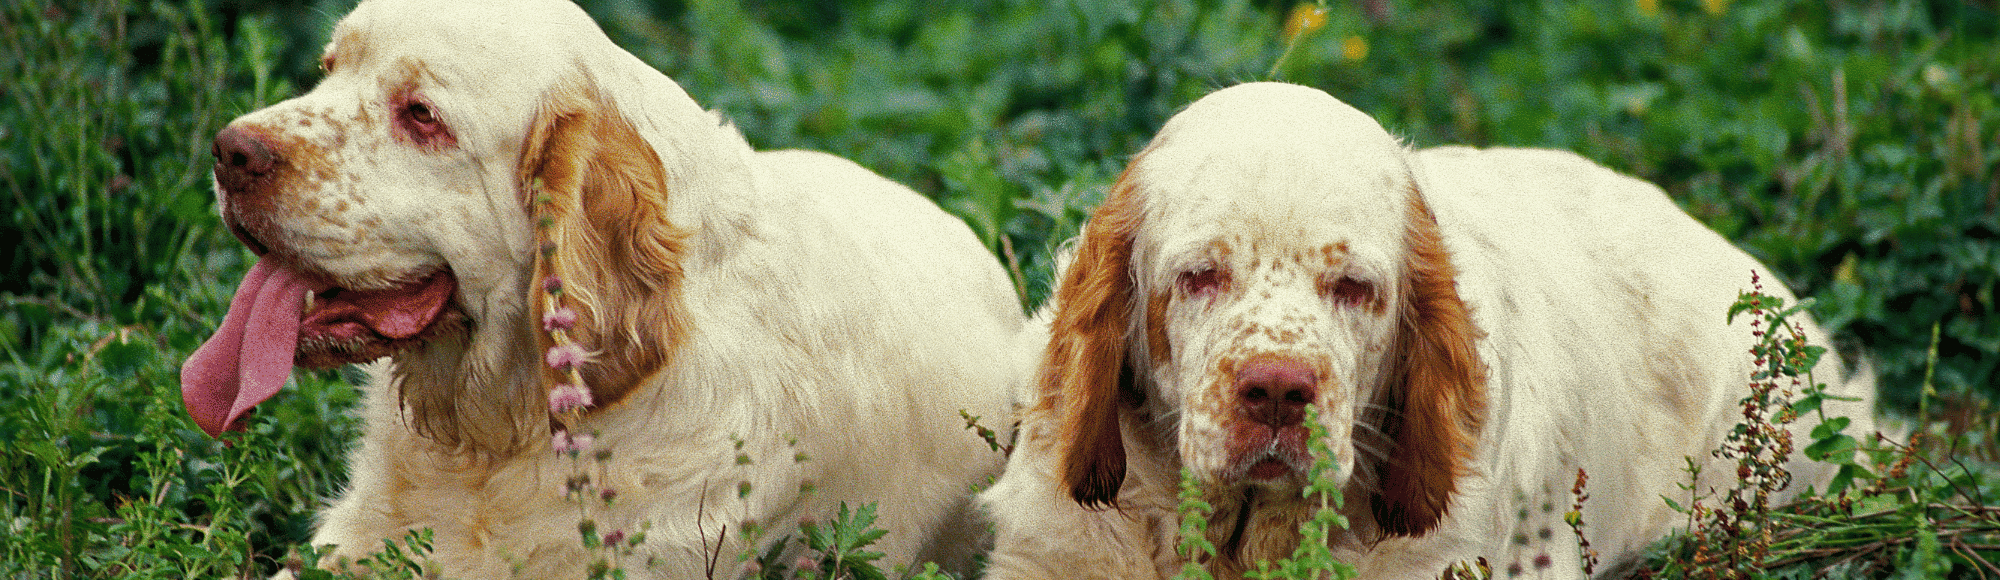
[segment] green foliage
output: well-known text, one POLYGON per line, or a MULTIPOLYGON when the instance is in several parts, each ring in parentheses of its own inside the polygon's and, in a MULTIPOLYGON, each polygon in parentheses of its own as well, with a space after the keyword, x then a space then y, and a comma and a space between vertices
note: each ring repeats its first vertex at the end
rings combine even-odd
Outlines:
POLYGON ((0 486, 7 496, 0 513, 9 533, 0 534, 0 577, 123 578, 174 578, 260 575, 276 564, 286 547, 304 540, 312 509, 339 486, 342 474, 324 467, 338 462, 342 448, 320 442, 352 440, 355 422, 339 413, 352 404, 353 390, 336 382, 303 375, 292 387, 289 399, 261 410, 259 419, 225 446, 195 429, 180 408, 178 378, 180 359, 201 331, 168 321, 157 328, 83 323, 52 328, 31 351, 9 352, 14 364, 0 366, 0 395, 13 410, 0 416, 0 435, 11 443, 0 447, 0 486))
MULTIPOLYGON (((1066 3, 717 1, 583 0, 616 40, 676 79, 703 103, 727 113, 757 146, 830 150, 915 187, 967 221, 1014 275, 1028 306, 1046 297, 1054 246, 1071 236, 1125 162, 1177 108, 1220 86, 1272 77, 1322 88, 1372 114, 1418 147, 1454 143, 1565 148, 1663 185, 1684 208, 1757 256, 1818 305, 1820 321, 1870 354, 1890 409, 1919 409, 1921 441, 1854 455, 1847 502, 1781 513, 1807 532, 1773 541, 1774 554, 1869 546, 1902 570, 1965 570, 1966 521, 1985 521, 1992 483, 1994 412, 1984 401, 2000 393, 2000 316, 1995 315, 2000 256, 2000 21, 1991 2, 1708 0, 1474 3, 1346 2, 1306 6, 1262 0, 1128 0, 1066 3)), ((302 374, 226 447, 206 438, 179 411, 179 361, 213 329, 248 258, 214 218, 207 170, 209 137, 228 120, 309 86, 319 45, 353 0, 199 2, 10 0, 0 5, 0 243, 13 249, 0 272, 0 418, 0 510, 0 576, 86 578, 266 575, 307 538, 311 510, 343 483, 345 447, 355 439, 354 391, 328 374, 302 374)), ((1828 417, 1803 451, 1837 460, 1874 444, 1828 417)), ((1836 576, 1883 569, 1869 558, 1789 564, 1836 576)), ((1810 394, 1793 410, 1815 411, 1810 394)))
POLYGON ((190 4, 107 0, 73 3, 20 0, 6 3, 0 75, 6 86, 0 121, 0 175, 10 207, 0 225, 0 237, 15 245, 0 276, 0 292, 12 311, 1 324, 9 346, 38 337, 51 317, 85 316, 133 324, 176 315, 202 316, 164 290, 183 282, 187 259, 234 246, 211 216, 207 154, 210 136, 229 118, 291 92, 288 82, 272 77, 271 56, 283 41, 272 35, 267 18, 243 18, 228 28, 200 2, 190 4))
POLYGON ((1179 541, 1176 548, 1176 553, 1187 560, 1174 580, 1214 580, 1203 563, 1217 556, 1217 548, 1207 537, 1207 525, 1214 512, 1213 505, 1205 501, 1197 478, 1192 468, 1183 467, 1181 472, 1178 511, 1180 523, 1179 541))
POLYGON ((802 541, 808 550, 818 554, 819 577, 832 578, 851 578, 857 580, 885 580, 885 575, 871 563, 881 558, 884 554, 863 549, 888 533, 874 526, 877 504, 867 503, 851 513, 846 503, 842 502, 834 519, 822 525, 817 522, 804 522, 799 529, 802 541))
MULTIPOLYGON (((878 504, 871 502, 852 510, 842 501, 836 514, 827 522, 803 521, 798 528, 799 544, 807 552, 788 562, 783 559, 790 546, 791 537, 780 538, 751 562, 749 577, 767 580, 810 579, 843 580, 887 580, 888 574, 875 564, 885 554, 867 549, 889 532, 875 526, 878 504)), ((932 563, 925 563, 923 569, 907 577, 916 579, 944 580, 951 578, 932 563)))
POLYGON ((428 556, 432 551, 432 532, 428 529, 408 531, 400 540, 382 539, 382 549, 357 561, 342 561, 337 563, 338 573, 322 569, 321 555, 311 546, 303 548, 295 561, 288 561, 287 569, 292 570, 299 580, 365 580, 446 579, 434 574, 426 575, 425 568, 429 563, 428 556))
POLYGON ((1259 561, 1256 570, 1245 575, 1258 580, 1318 580, 1323 577, 1332 580, 1354 579, 1359 573, 1350 565, 1336 560, 1330 550, 1329 535, 1333 529, 1348 529, 1349 521, 1338 512, 1344 505, 1344 495, 1339 487, 1344 482, 1338 478, 1326 430, 1320 420, 1317 406, 1307 405, 1305 423, 1309 428, 1308 445, 1313 461, 1308 484, 1302 491, 1302 497, 1318 504, 1312 516, 1300 524, 1300 541, 1293 554, 1274 563, 1259 561))

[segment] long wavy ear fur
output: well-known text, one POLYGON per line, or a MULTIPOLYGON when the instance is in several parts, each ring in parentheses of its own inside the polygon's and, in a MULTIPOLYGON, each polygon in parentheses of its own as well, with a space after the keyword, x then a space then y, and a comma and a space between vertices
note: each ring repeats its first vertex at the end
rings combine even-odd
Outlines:
MULTIPOLYGON (((680 295, 685 232, 669 222, 667 176, 660 157, 591 78, 580 73, 546 93, 523 150, 519 173, 525 207, 545 223, 554 247, 537 260, 534 295, 540 297, 542 280, 551 275, 560 279, 567 305, 576 310, 579 318, 570 336, 595 356, 580 370, 598 408, 617 402, 631 393, 642 379, 664 366, 684 335, 687 316, 680 295)), ((533 308, 536 325, 544 306, 538 297, 533 308)))
POLYGON ((1134 289, 1131 261, 1135 233, 1141 221, 1142 201, 1129 166, 1089 221, 1073 261, 1059 283, 1052 334, 1039 381, 1045 405, 1060 404, 1062 452, 1060 467, 1063 483, 1078 503, 1092 509, 1114 505, 1125 475, 1125 453, 1119 421, 1120 379, 1127 363, 1127 344, 1134 289))
POLYGON ((1454 269, 1440 239, 1436 220, 1413 186, 1405 235, 1404 291, 1394 362, 1385 390, 1395 411, 1386 414, 1381 430, 1391 438, 1394 447, 1380 466, 1379 492, 1371 506, 1382 531, 1389 535, 1422 536, 1436 527, 1445 514, 1459 478, 1467 474, 1485 412, 1485 369, 1475 349, 1480 335, 1457 291, 1454 269))

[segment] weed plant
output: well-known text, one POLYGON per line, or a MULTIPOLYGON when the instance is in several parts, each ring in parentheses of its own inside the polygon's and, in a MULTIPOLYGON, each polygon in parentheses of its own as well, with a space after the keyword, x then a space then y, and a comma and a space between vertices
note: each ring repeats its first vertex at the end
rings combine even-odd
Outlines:
POLYGON ((1810 372, 1827 349, 1808 343, 1791 317, 1809 307, 1809 300, 1787 307, 1783 299, 1765 294, 1753 273, 1752 291, 1743 293, 1727 314, 1751 316, 1758 370, 1750 377, 1749 394, 1741 401, 1743 418, 1714 455, 1737 460, 1736 479, 1719 493, 1697 487, 1701 469, 1689 458, 1688 503, 1665 500, 1688 516, 1686 531, 1658 545, 1656 556, 1636 575, 1651 578, 1729 579, 1914 577, 1931 578, 2000 576, 2000 509, 1987 503, 1996 491, 1991 467, 1976 468, 1948 453, 1929 453, 1921 450, 1922 429, 1903 444, 1876 432, 1863 441, 1844 433, 1850 418, 1826 415, 1821 404, 1835 397, 1810 372), (1808 490, 1803 499, 1787 506, 1773 505, 1769 496, 1793 483, 1784 466, 1794 445, 1785 426, 1808 412, 1816 422, 1803 453, 1807 459, 1838 466, 1825 490, 1808 490))
MULTIPOLYGON (((1178 107, 1228 83, 1274 78, 1320 87, 1374 115, 1414 143, 1539 146, 1568 149, 1661 184, 1689 211, 1785 275, 1787 285, 1817 299, 1819 320, 1872 356, 1891 412, 1918 415, 1915 440, 1879 442, 1857 433, 1851 484, 1803 506, 1773 506, 1771 550, 1747 575, 1991 573, 1992 462, 2000 457, 1992 398, 2000 389, 2000 324, 1994 297, 2000 271, 2000 19, 1992 2, 1709 0, 1471 3, 1348 2, 1311 5, 1241 0, 847 2, 582 0, 613 37, 730 117, 757 146, 826 149, 912 185, 967 221, 1015 276, 1028 306, 1046 296, 1053 245, 1071 235, 1119 169, 1178 107)), ((357 394, 335 373, 302 373, 224 446, 195 429, 179 408, 178 365, 214 327, 250 257, 217 222, 209 189, 209 139, 228 119, 280 100, 313 81, 312 64, 331 24, 353 1, 4 0, 0 15, 0 244, 10 249, 0 268, 0 495, 0 578, 258 577, 317 559, 306 543, 313 511, 342 486, 357 394)), ((356 569, 362 577, 412 576, 427 552, 420 534, 356 569)))
MULTIPOLYGON (((1313 460, 1301 497, 1316 505, 1311 516, 1299 523, 1300 542, 1292 554, 1275 562, 1261 559, 1245 570, 1245 576, 1255 580, 1349 580, 1358 574, 1352 566, 1336 559, 1330 549, 1329 539, 1333 530, 1347 530, 1350 522, 1338 512, 1345 504, 1325 427, 1319 421, 1319 410, 1308 405, 1304 422, 1308 429, 1308 450, 1313 460)), ((1214 580, 1209 565, 1218 558, 1217 548, 1208 537, 1207 528, 1215 508, 1202 498, 1206 497, 1199 479, 1191 469, 1183 468, 1180 481, 1179 504, 1180 537, 1176 553, 1187 560, 1175 580, 1214 580)))

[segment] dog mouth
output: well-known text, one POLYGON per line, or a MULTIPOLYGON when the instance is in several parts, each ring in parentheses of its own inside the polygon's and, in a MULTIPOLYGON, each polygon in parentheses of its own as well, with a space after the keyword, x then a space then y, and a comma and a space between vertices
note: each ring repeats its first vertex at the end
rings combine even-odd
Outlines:
POLYGON ((1302 470, 1288 461, 1282 458, 1271 456, 1259 460, 1249 466, 1245 471, 1247 479, 1258 482, 1276 480, 1297 474, 1301 474, 1302 470))
POLYGON ((282 388, 293 366, 321 368, 372 360, 417 346, 444 333, 464 330, 468 318, 452 302, 458 283, 448 267, 407 277, 411 281, 380 290, 356 291, 321 282, 319 277, 282 264, 268 256, 253 266, 238 288, 220 328, 184 364, 181 377, 184 402, 199 426, 213 436, 229 430, 241 430, 241 416, 282 388))
POLYGON ((411 278, 415 281, 380 290, 355 290, 334 286, 308 292, 305 296, 294 361, 297 366, 323 368, 372 360, 414 347, 441 333, 464 326, 465 315, 450 302, 457 286, 455 275, 447 268, 411 278))
POLYGON ((1306 444, 1308 433, 1303 425, 1283 428, 1257 428, 1237 432, 1226 447, 1228 460, 1218 474, 1222 481, 1255 485, 1285 487, 1303 485, 1310 476, 1314 460, 1306 444))
POLYGON ((1263 453, 1246 457, 1234 462, 1225 475, 1226 480, 1265 485, 1276 484, 1280 485, 1301 484, 1309 477, 1313 461, 1309 454, 1286 453, 1278 450, 1271 450, 1263 453))

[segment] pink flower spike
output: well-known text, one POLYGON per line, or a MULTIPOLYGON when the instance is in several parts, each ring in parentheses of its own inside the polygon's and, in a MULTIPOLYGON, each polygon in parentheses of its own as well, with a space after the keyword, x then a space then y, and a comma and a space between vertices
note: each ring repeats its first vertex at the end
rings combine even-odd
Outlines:
POLYGON ((546 362, 551 368, 561 371, 565 371, 581 365, 588 361, 588 354, 582 347, 575 344, 559 344, 549 349, 545 358, 546 362))
POLYGON ((571 440, 567 431, 558 430, 553 432, 551 436, 551 447, 553 451, 559 454, 573 452, 571 440))
POLYGON ((562 292, 563 287, 562 280, 557 276, 553 275, 549 275, 542 280, 542 287, 545 292, 554 293, 562 292))
POLYGON ((563 413, 592 406, 593 402, 591 393, 586 389, 578 385, 567 383, 558 383, 552 387, 548 395, 549 408, 552 413, 563 413))
POLYGON ((614 530, 602 536, 603 544, 609 546, 615 546, 623 542, 626 536, 623 530, 614 530))
POLYGON ((588 433, 573 434, 569 437, 570 445, 570 450, 580 453, 589 451, 594 445, 594 436, 588 433))
POLYGON ((568 330, 572 328, 578 319, 577 313, 572 309, 565 307, 557 307, 546 312, 542 320, 545 331, 568 330))

